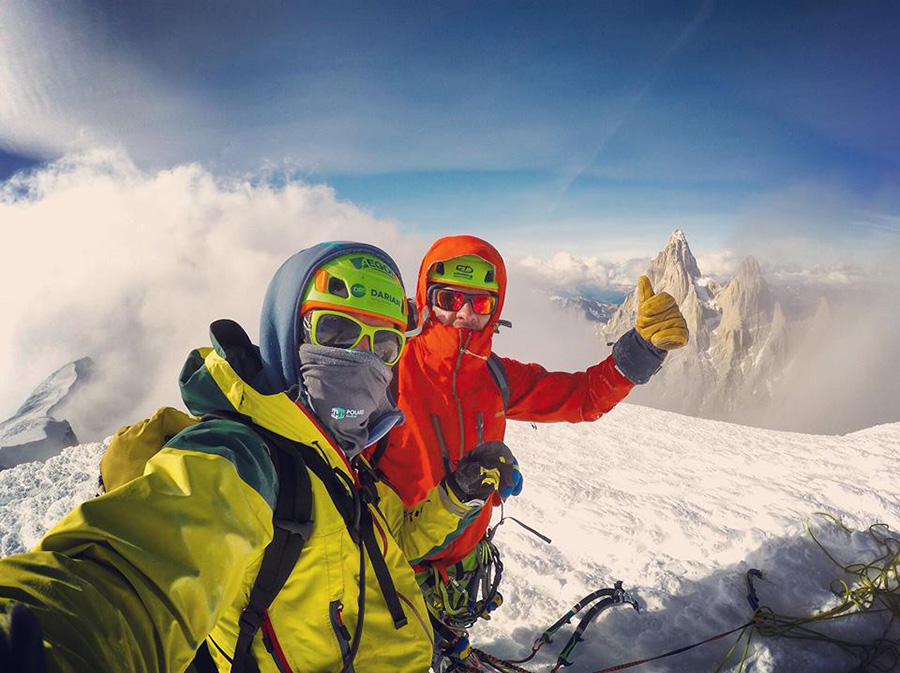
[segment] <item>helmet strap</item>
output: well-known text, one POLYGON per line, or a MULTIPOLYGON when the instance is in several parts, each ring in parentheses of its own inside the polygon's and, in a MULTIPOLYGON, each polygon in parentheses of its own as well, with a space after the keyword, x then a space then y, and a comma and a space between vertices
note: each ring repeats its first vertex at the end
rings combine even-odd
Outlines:
POLYGON ((429 307, 427 303, 422 312, 421 319, 416 327, 406 332, 405 335, 408 340, 421 334, 430 316, 429 307))

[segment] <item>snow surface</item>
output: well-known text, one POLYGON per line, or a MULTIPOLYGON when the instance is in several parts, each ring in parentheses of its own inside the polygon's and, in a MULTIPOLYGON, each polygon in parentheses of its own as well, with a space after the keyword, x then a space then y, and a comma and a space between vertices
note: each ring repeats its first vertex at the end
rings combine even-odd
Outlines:
MULTIPOLYGON (((761 602, 784 614, 803 616, 835 605, 829 586, 834 578, 848 579, 812 541, 804 526, 810 518, 820 540, 843 562, 870 560, 878 551, 865 529, 880 521, 897 531, 900 516, 898 452, 900 448, 900 423, 879 426, 845 436, 816 436, 756 429, 623 404, 596 423, 537 425, 510 422, 507 441, 520 461, 525 480, 524 493, 507 504, 506 511, 554 539, 550 546, 508 520, 494 538, 503 553, 505 602, 490 622, 480 622, 472 631, 475 644, 503 657, 525 657, 536 637, 583 596, 620 578, 642 607, 640 615, 627 607, 612 608, 591 626, 574 652, 575 666, 564 670, 579 673, 659 654, 745 623, 752 615, 746 601, 745 572, 752 567, 762 570, 765 580, 757 583, 761 602), (848 534, 814 513, 831 512, 856 533, 848 534)), ((97 466, 104 444, 88 444, 68 449, 43 463, 25 464, 0 473, 0 552, 7 554, 27 549, 71 506, 96 492, 97 466)), ((750 649, 750 670, 757 672, 847 671, 856 661, 832 645, 755 636, 750 649)), ((729 637, 633 671, 715 671, 735 637, 729 637)), ((849 640, 868 643, 883 632, 887 620, 876 614, 835 621, 828 629, 849 640)), ((565 627, 528 668, 548 671, 573 627, 565 627)))
POLYGON ((24 463, 0 472, 0 556, 23 552, 33 547, 59 519, 81 502, 98 494, 99 463, 108 442, 85 444, 67 448, 43 462, 24 463))

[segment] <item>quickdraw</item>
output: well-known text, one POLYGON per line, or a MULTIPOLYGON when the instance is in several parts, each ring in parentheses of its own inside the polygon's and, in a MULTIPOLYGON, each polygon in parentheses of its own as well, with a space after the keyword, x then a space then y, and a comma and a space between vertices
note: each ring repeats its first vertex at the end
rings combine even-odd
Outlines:
POLYGON ((497 547, 487 539, 482 539, 471 553, 454 565, 446 568, 438 564, 426 564, 419 575, 420 582, 428 609, 433 618, 452 630, 464 630, 473 625, 479 618, 490 619, 490 612, 500 606, 503 600, 499 590, 503 567, 497 547))

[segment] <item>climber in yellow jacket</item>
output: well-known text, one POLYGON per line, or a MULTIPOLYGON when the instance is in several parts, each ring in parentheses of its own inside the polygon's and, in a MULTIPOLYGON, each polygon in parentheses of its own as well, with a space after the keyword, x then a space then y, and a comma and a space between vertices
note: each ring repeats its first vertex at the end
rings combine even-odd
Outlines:
POLYGON ((195 417, 146 462, 142 474, 75 508, 47 534, 32 552, 0 559, 0 611, 8 614, 0 624, 0 669, 21 671, 132 672, 185 672, 199 649, 212 655, 194 665, 208 670, 275 673, 323 671, 428 671, 434 635, 410 565, 449 544, 485 500, 512 481, 512 455, 498 442, 475 452, 413 508, 404 509, 398 496, 368 469, 360 453, 403 419, 388 390, 392 369, 403 350, 409 310, 397 265, 381 249, 360 243, 327 243, 299 252, 282 265, 270 284, 263 308, 259 349, 232 321, 216 321, 211 328, 213 346, 192 351, 179 378, 185 405, 195 417), (273 514, 288 482, 273 456, 273 444, 304 452, 311 491, 311 526, 298 527, 273 514), (253 600, 266 548, 279 536, 302 536, 302 551, 273 600, 259 610, 253 600))

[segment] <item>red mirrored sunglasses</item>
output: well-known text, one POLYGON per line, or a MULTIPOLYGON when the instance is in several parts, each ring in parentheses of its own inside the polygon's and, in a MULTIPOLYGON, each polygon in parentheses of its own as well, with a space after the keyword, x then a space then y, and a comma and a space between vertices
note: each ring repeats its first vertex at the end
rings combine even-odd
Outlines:
POLYGON ((460 311, 467 302, 471 305, 474 312, 479 315, 490 315, 495 311, 498 299, 494 294, 470 294, 459 290, 447 288, 435 288, 432 292, 432 304, 440 309, 448 311, 460 311))

